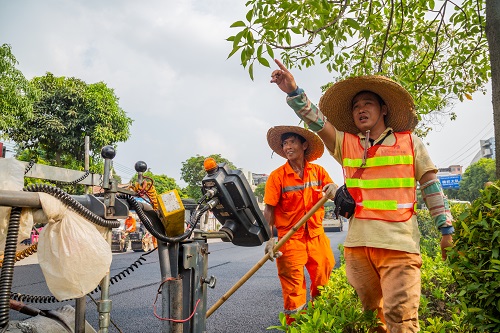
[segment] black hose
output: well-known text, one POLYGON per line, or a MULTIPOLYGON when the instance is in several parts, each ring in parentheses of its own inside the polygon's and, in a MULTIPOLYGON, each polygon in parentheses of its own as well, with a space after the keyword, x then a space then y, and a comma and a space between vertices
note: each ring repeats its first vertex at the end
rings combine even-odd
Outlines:
POLYGON ((68 206, 72 208, 80 215, 91 222, 97 225, 108 228, 116 228, 120 227, 120 222, 116 220, 108 220, 101 217, 97 215, 85 207, 61 189, 56 187, 45 184, 33 184, 23 189, 24 191, 31 192, 43 192, 51 195, 58 199, 62 202, 68 206))
POLYGON ((12 207, 10 217, 6 239, 3 264, 1 269, 0 288, 0 328, 6 328, 9 324, 10 298, 10 294, 13 280, 15 259, 16 255, 18 236, 20 223, 21 209, 20 207, 12 207))
POLYGON ((161 241, 169 243, 178 243, 187 238, 191 235, 198 221, 201 217, 203 213, 210 209, 208 206, 203 207, 200 211, 196 218, 196 222, 191 224, 191 228, 183 234, 179 236, 175 237, 169 237, 162 234, 156 229, 151 221, 147 216, 142 209, 142 208, 132 195, 119 195, 118 198, 126 199, 132 209, 135 210, 139 218, 144 225, 147 230, 156 238, 161 241))
MULTIPOLYGON (((62 301, 57 300, 54 296, 36 295, 32 295, 17 293, 10 293, 10 298, 17 301, 28 303, 56 303, 61 302, 70 301, 73 299, 69 299, 62 301)), ((122 271, 110 278, 110 286, 122 280, 126 277, 130 275, 144 263, 144 262, 148 260, 144 257, 157 250, 156 248, 143 254, 128 267, 122 271)), ((93 294, 102 289, 100 285, 88 294, 93 294)))
MULTIPOLYGON (((144 257, 146 256, 153 252, 157 250, 157 248, 152 249, 154 250, 147 251, 149 252, 143 254, 128 267, 117 274, 110 278, 110 285, 112 285, 122 280, 133 272, 134 272, 134 268, 138 269, 147 259, 144 257)), ((99 285, 89 294, 93 294, 101 290, 101 285, 99 285)))

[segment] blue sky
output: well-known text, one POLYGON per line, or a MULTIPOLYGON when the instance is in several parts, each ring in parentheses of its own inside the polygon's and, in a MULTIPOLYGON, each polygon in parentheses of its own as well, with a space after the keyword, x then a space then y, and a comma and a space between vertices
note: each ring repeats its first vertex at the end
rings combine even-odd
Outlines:
MULTIPOLYGON (((298 117, 286 106, 284 94, 269 81, 272 69, 256 68, 254 82, 239 64, 239 56, 227 59, 232 44, 224 40, 233 33, 229 27, 232 22, 243 18, 246 12, 243 1, 225 0, 142 1, 120 0, 99 1, 27 0, 0 0, 0 19, 1 43, 10 44, 19 63, 18 67, 28 79, 50 72, 57 76, 76 77, 90 83, 102 81, 112 88, 120 99, 120 105, 134 121, 129 141, 118 144, 117 154, 114 160, 115 168, 125 181, 134 175, 134 163, 139 160, 145 161, 154 173, 171 176, 182 186, 180 171, 183 162, 195 155, 221 154, 240 168, 257 173, 269 173, 285 161, 271 151, 266 140, 267 129, 276 125, 298 125, 298 117)), ((493 136, 493 121, 490 86, 487 95, 476 93, 471 101, 456 104, 452 110, 458 114, 458 120, 435 119, 435 128, 425 140, 434 163, 441 168, 455 163, 467 167, 479 148, 479 140, 493 136)), ((332 80, 333 75, 320 66, 301 71, 293 70, 298 84, 306 90, 311 100, 317 102, 321 96, 320 85, 332 80)), ((326 154, 316 162, 324 166, 336 182, 343 183, 341 167, 326 154)))

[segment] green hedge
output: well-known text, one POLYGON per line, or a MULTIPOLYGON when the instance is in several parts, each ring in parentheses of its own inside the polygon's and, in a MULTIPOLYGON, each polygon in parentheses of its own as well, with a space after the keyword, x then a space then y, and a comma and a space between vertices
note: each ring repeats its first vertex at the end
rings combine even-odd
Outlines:
POLYGON ((455 240, 453 249, 449 253, 450 264, 453 269, 453 275, 457 284, 458 299, 467 305, 467 315, 466 320, 474 325, 479 332, 500 332, 500 205, 500 186, 498 182, 481 191, 480 197, 473 202, 469 210, 463 212, 455 223, 455 240))

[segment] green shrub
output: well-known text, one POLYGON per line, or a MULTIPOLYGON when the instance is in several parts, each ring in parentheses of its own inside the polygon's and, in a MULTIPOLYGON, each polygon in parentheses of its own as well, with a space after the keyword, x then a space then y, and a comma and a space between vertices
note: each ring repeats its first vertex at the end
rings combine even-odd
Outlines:
MULTIPOLYGON (((322 288, 322 293, 315 301, 313 306, 310 302, 308 308, 297 315, 293 315, 296 321, 287 327, 284 313, 280 315, 281 326, 274 326, 267 328, 294 333, 304 332, 335 333, 365 333, 378 326, 378 320, 375 313, 370 311, 363 312, 361 304, 354 289, 348 284, 345 272, 345 263, 333 271, 328 284, 322 288)), ((422 280, 422 292, 419 313, 421 332, 426 333, 468 333, 479 332, 464 321, 465 309, 461 302, 457 301, 456 290, 451 268, 441 258, 440 251, 437 256, 430 257, 423 253, 422 280)))
POLYGON ((314 305, 310 302, 305 310, 298 314, 292 316, 297 320, 287 327, 285 315, 281 312, 280 317, 281 326, 272 326, 267 329, 275 329, 292 333, 312 333, 321 332, 340 333, 344 332, 353 333, 364 333, 373 327, 377 327, 378 319, 372 311, 363 312, 361 304, 354 289, 348 284, 345 272, 345 264, 342 264, 340 268, 333 270, 328 284, 321 288, 322 290, 321 296, 316 298, 314 305))
POLYGON ((440 242, 441 235, 434 223, 427 209, 421 209, 416 211, 417 217, 418 226, 421 234, 420 245, 421 252, 429 256, 434 257, 436 254, 441 253, 439 248, 436 248, 436 244, 440 242))
POLYGON ((479 198, 472 203, 470 209, 462 213, 455 223, 454 247, 449 254, 449 259, 457 285, 458 297, 466 306, 466 320, 477 328, 478 332, 500 332, 500 260, 499 256, 500 250, 500 191, 499 182, 482 190, 479 198))
MULTIPOLYGON (((421 269, 422 279, 422 292, 419 311, 419 319, 422 333, 463 333, 490 332, 485 330, 478 330, 477 326, 467 321, 468 314, 472 309, 465 307, 463 295, 458 296, 458 285, 448 261, 442 261, 439 244, 441 236, 427 210, 417 210, 417 218, 421 234, 421 248, 423 264, 421 269)), ((323 287, 321 295, 315 300, 314 305, 309 303, 308 308, 295 316, 296 321, 289 326, 286 325, 285 314, 280 314, 281 326, 274 326, 268 328, 294 333, 299 332, 364 333, 379 325, 376 314, 370 311, 364 312, 355 291, 348 283, 345 273, 345 261, 343 257, 343 245, 338 245, 341 252, 341 267, 333 271, 328 284, 323 287)), ((468 206, 461 204, 452 204, 451 211, 455 219, 468 214, 468 206)), ((454 236, 456 242, 460 234, 454 236)), ((495 239, 498 244, 498 231, 495 239)), ((500 260, 496 266, 500 266, 500 260)))

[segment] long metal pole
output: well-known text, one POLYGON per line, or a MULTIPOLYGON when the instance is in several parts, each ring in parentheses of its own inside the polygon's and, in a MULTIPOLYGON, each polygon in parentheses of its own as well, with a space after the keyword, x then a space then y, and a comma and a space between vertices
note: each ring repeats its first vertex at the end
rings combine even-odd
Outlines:
MULTIPOLYGON (((101 282, 101 298, 98 303, 99 321, 99 333, 108 333, 108 330, 110 322, 110 313, 112 309, 112 302, 109 298, 110 274, 109 269, 104 277, 101 282)), ((108 243, 111 244, 111 230, 110 228, 106 234, 108 243)))
MULTIPOLYGON (((262 267, 267 260, 270 260, 270 252, 263 257, 234 285, 208 310, 206 314, 206 319, 216 310, 240 287, 259 269, 262 267)), ((283 244, 309 219, 319 208, 323 206, 328 199, 325 195, 300 219, 284 237, 280 239, 273 249, 273 252, 276 253, 283 244)))
MULTIPOLYGON (((82 296, 84 297, 77 298, 75 302, 75 333, 85 333, 86 309, 86 296, 82 296)), ((85 150, 84 161, 84 169, 88 171, 90 167, 89 149, 90 146, 89 141, 89 136, 85 136, 84 146, 85 150)), ((85 185, 85 194, 91 194, 92 190, 92 186, 85 185)))

